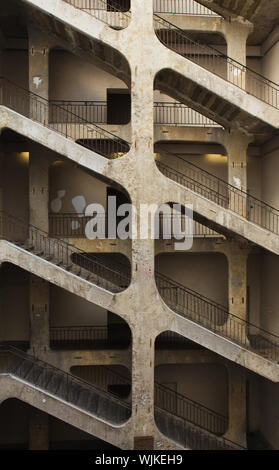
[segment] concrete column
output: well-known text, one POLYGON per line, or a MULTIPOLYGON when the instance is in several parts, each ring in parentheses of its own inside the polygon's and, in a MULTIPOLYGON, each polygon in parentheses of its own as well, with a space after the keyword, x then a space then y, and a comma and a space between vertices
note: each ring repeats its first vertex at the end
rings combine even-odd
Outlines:
POLYGON ((223 245, 220 251, 224 252, 227 257, 228 263, 228 278, 229 312, 244 320, 247 320, 247 261, 250 250, 248 246, 243 246, 235 242, 231 242, 231 243, 223 245))
POLYGON ((32 408, 30 412, 29 419, 29 450, 48 450, 49 446, 49 416, 45 413, 44 413, 39 410, 32 408))
MULTIPOLYGON (((154 339, 148 333, 147 328, 143 325, 139 324, 133 334, 132 365, 132 409, 134 424, 134 450, 152 450, 154 445, 154 437, 155 433, 154 422, 154 339)), ((143 320, 146 326, 149 324, 143 320)))
POLYGON ((48 115, 49 113, 47 100, 49 99, 49 41, 42 35, 40 31, 29 27, 29 90, 37 96, 30 97, 30 108, 31 118, 46 125, 48 122, 48 115))
POLYGON ((30 291, 30 353, 35 356, 44 359, 45 354, 49 351, 49 283, 36 276, 30 275, 30 285, 29 283, 30 291))
POLYGON ((253 140, 252 137, 245 135, 238 131, 233 131, 229 132, 226 132, 224 138, 224 145, 226 149, 228 158, 228 183, 235 187, 244 191, 248 190, 247 189, 247 151, 249 143, 253 140))
POLYGON ((248 201, 245 193, 247 190, 247 149, 249 144, 252 140, 252 137, 245 135, 238 131, 231 131, 230 133, 226 131, 224 138, 224 145, 226 149, 228 158, 228 183, 232 186, 236 188, 236 191, 230 190, 228 196, 229 202, 228 204, 230 209, 242 216, 246 218, 248 211, 247 213, 248 201))
POLYGON ((228 402, 229 422, 228 429, 224 436, 225 437, 243 446, 247 446, 246 433, 246 421, 247 423, 246 414, 246 373, 244 369, 231 364, 228 367, 229 388, 228 391, 228 402))
POLYGON ((43 152, 37 151, 36 152, 32 150, 29 156, 29 222, 34 226, 48 233, 49 226, 48 217, 49 193, 48 187, 49 185, 49 162, 47 158, 47 154, 43 152))
POLYGON ((228 75, 228 80, 238 86, 244 89, 246 88, 246 81, 247 79, 245 69, 240 65, 246 66, 246 47, 247 39, 249 35, 253 29, 253 25, 248 22, 243 22, 231 20, 230 22, 226 21, 223 25, 223 30, 227 43, 227 55, 232 59, 238 63, 238 64, 232 61, 228 65, 227 73, 228 75))
POLYGON ((219 250, 226 255, 228 262, 228 303, 229 313, 232 314, 224 324, 220 327, 220 331, 238 342, 248 345, 249 343, 247 336, 247 266, 247 260, 250 248, 232 241, 221 246, 219 250))
MULTIPOLYGON (((153 448, 155 432, 154 415, 154 340, 155 336, 154 329, 156 325, 151 302, 148 307, 142 308, 142 293, 148 298, 154 298, 153 274, 154 270, 154 241, 150 239, 150 231, 147 239, 132 240, 132 283, 142 288, 134 290, 135 296, 134 319, 131 326, 133 343, 132 348, 132 416, 134 428, 134 448, 148 450, 153 448)), ((141 29, 143 39, 140 49, 130 58, 132 111, 131 120, 132 141, 133 145, 131 157, 135 172, 135 179, 131 191, 132 203, 136 207, 138 215, 138 235, 140 231, 140 204, 147 204, 156 203, 158 194, 154 184, 154 174, 157 170, 154 166, 153 143, 153 127, 154 73, 147 58, 152 56, 152 46, 148 38, 153 34, 153 6, 151 0, 143 0, 139 2, 131 1, 132 13, 132 19, 130 27, 135 30, 135 37, 141 29)))

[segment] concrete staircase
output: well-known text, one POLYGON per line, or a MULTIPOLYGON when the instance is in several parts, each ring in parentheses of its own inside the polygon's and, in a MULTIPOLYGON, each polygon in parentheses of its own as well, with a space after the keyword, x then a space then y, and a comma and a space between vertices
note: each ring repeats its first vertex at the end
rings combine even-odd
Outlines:
MULTIPOLYGON (((98 420, 104 421, 108 424, 114 426, 125 425, 131 414, 131 407, 129 403, 93 384, 85 381, 61 370, 45 362, 27 354, 11 346, 4 345, 0 347, 0 378, 7 375, 15 380, 26 383, 33 393, 43 392, 46 396, 54 396, 60 402, 66 402, 68 409, 78 410, 78 415, 80 419, 84 412, 98 420)), ((201 415, 205 416, 208 421, 220 420, 221 416, 190 400, 183 396, 173 398, 178 404, 181 399, 189 405, 183 409, 184 417, 179 416, 179 413, 172 413, 162 407, 155 407, 155 418, 158 425, 166 435, 186 448, 219 450, 232 449, 230 450, 243 448, 236 443, 215 435, 207 429, 208 425, 203 427, 196 425, 195 421, 201 422, 201 415), (192 415, 194 409, 196 416, 192 415)), ((169 394, 174 394, 171 390, 164 388, 165 398, 169 394)), ((157 384, 157 395, 162 392, 163 387, 157 384)), ((72 425, 79 427, 79 420, 72 425)), ((96 435, 96 426, 92 434, 96 435)), ((52 414, 50 408, 48 412, 52 414)))
POLYGON ((196 292, 184 286, 157 272, 155 277, 158 289, 163 299, 168 306, 179 315, 192 321, 213 332, 217 336, 228 339, 235 344, 240 346, 245 349, 252 352, 258 356, 274 363, 277 365, 279 361, 279 337, 233 314, 229 313, 228 308, 219 304, 196 292))
POLYGON ((119 292, 127 288, 130 282, 129 275, 125 272, 121 272, 117 267, 113 268, 103 262, 98 258, 93 255, 88 255, 73 245, 62 239, 51 237, 45 232, 31 225, 27 226, 24 222, 4 212, 0 212, 0 237, 5 240, 10 241, 26 252, 30 253, 52 264, 61 268, 65 271, 74 275, 106 290, 114 293, 119 292))
MULTIPOLYGON (((83 33, 58 20, 55 16, 45 14, 43 11, 28 5, 25 9, 29 24, 36 28, 40 28, 42 32, 48 36, 50 40, 69 51, 92 62, 95 65, 123 81, 129 86, 130 82, 130 70, 128 62, 122 54, 118 50, 83 33)), ((71 0, 64 3, 73 4, 71 0)), ((95 17, 99 20, 101 18, 95 17)), ((91 10, 93 13, 95 10, 91 10)))
MULTIPOLYGON (((279 210, 254 197, 253 195, 237 188, 232 185, 182 158, 178 155, 157 147, 159 154, 157 154, 156 163, 159 170, 167 177, 179 184, 189 189, 198 195, 211 201, 219 206, 226 211, 230 211, 240 216, 243 220, 244 225, 254 224, 269 232, 277 237, 279 236, 279 210)), ((210 211, 205 212, 205 218, 201 212, 194 215, 200 222, 204 222, 221 233, 228 234, 228 230, 224 228, 224 224, 218 225, 209 220, 208 215, 210 211)), ((258 243, 266 248, 265 242, 263 245, 259 238, 258 243)), ((235 226, 231 233, 231 237, 235 231, 235 226)))
MULTIPOLYGON (((155 277, 158 290, 164 302, 177 316, 176 321, 178 325, 177 333, 196 342, 196 338, 191 337, 190 330, 185 334, 185 320, 193 322, 199 327, 219 338, 220 349, 217 342, 208 348, 227 357, 222 344, 231 343, 236 351, 244 350, 258 359, 259 364, 267 364, 271 369, 271 375, 277 374, 277 365, 279 361, 279 337, 230 313, 227 308, 180 284, 156 271, 155 277)), ((12 242, 12 246, 19 246, 23 253, 30 254, 45 261, 50 265, 59 267, 67 277, 60 286, 78 294, 78 289, 72 278, 67 279, 69 275, 73 275, 98 289, 97 298, 97 304, 103 306, 100 289, 101 287, 103 294, 108 293, 110 298, 105 300, 111 302, 113 294, 123 292, 130 285, 130 274, 129 267, 120 263, 107 263, 101 258, 94 255, 88 255, 66 241, 62 239, 49 237, 47 233, 32 226, 28 226, 12 216, 1 212, 0 219, 0 238, 12 242)), ((39 268, 36 262, 34 274, 40 275, 39 268)), ((198 343, 203 345, 202 334, 198 343)), ((92 294, 89 300, 93 301, 92 294)), ((81 294, 86 297, 85 292, 81 294)), ((22 259, 23 267, 25 263, 22 259)))
MULTIPOLYGON (((196 39, 191 39, 191 33, 181 29, 154 13, 154 28, 159 41, 173 51, 203 69, 202 73, 203 77, 197 75, 197 79, 191 79, 190 75, 178 72, 175 66, 160 71, 156 78, 155 88, 163 91, 172 97, 188 105, 227 128, 237 127, 252 133, 273 133, 272 127, 277 127, 277 121, 275 126, 263 115, 262 120, 253 113, 252 105, 247 100, 247 93, 262 102, 262 109, 267 111, 268 107, 271 113, 273 108, 279 110, 279 85, 271 81, 222 53, 209 45, 198 43, 196 39), (237 91, 234 87, 245 92, 247 102, 237 105, 234 95, 237 91), (220 79, 215 83, 215 87, 208 86, 212 80, 211 73, 220 79), (234 85, 227 96, 223 91, 230 88, 228 84, 234 85), (204 75, 205 70, 209 73, 204 75)), ((257 106, 255 101, 253 107, 257 106)))

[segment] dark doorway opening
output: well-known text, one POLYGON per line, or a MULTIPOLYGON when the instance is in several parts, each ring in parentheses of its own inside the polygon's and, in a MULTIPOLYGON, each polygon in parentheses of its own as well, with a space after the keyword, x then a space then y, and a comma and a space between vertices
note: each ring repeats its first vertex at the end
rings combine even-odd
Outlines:
POLYGON ((107 0, 107 11, 123 11, 121 12, 129 11, 130 9, 130 0, 107 0))
POLYGON ((129 90, 125 89, 107 89, 107 124, 126 124, 130 122, 131 110, 131 98, 129 90))

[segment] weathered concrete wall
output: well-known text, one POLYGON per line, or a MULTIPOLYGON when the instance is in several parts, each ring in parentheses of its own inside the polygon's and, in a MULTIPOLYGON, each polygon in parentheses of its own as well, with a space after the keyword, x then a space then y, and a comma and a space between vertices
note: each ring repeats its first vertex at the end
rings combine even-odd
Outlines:
POLYGON ((156 259, 156 269, 163 274, 180 283, 222 305, 227 305, 228 293, 228 267, 226 257, 219 253, 209 254, 185 253, 175 253, 171 254, 161 254, 156 259))
POLYGON ((50 322, 51 326, 95 326, 105 326, 107 323, 107 310, 106 310, 80 298, 54 285, 50 285, 50 322))
POLYGON ((226 368, 218 364, 204 364, 178 365, 164 365, 156 367, 155 374, 155 380, 160 383, 197 402, 225 416, 228 414, 228 380, 226 368))
POLYGON ((50 54, 50 99, 53 100, 88 101, 106 101, 107 96, 106 93, 107 88, 127 88, 124 82, 103 71, 85 60, 65 51, 52 50, 50 54))

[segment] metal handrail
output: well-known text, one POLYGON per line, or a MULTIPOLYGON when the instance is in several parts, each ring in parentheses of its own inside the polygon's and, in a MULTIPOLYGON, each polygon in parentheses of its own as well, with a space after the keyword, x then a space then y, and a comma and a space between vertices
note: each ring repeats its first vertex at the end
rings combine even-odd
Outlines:
MULTIPOLYGON (((179 102, 154 102, 154 124, 185 125, 200 127, 222 127, 217 123, 203 115, 197 112, 193 109, 179 102)), ((80 120, 85 119, 95 123, 104 124, 108 124, 107 115, 107 101, 81 100, 51 100, 52 104, 59 106, 63 109, 72 113, 76 116, 76 122, 83 122, 80 120)), ((67 119, 67 113, 64 119, 63 113, 59 113, 59 116, 50 116, 50 122, 54 122, 54 118, 59 118, 60 122, 64 122, 65 118, 67 119)))
POLYGON ((256 325, 229 312, 228 308, 190 289, 160 273, 156 272, 155 278, 157 284, 158 290, 166 304, 174 311, 180 315, 193 321, 201 325, 220 336, 228 338, 245 348, 257 354, 262 355, 268 359, 275 362, 279 362, 279 336, 268 331, 256 325))
POLYGON ((101 347, 99 346, 120 349, 125 349, 130 346, 131 339, 131 335, 127 325, 93 326, 81 325, 83 326, 50 326, 50 344, 56 349, 60 349, 60 344, 64 348, 70 344, 70 349, 75 349, 76 347, 84 349, 92 348, 93 349, 101 347), (125 337, 121 336, 120 331, 125 331, 125 337))
POLYGON ((27 240, 38 252, 47 257, 52 256, 63 266, 71 266, 75 263, 81 270, 85 270, 89 276, 90 282, 97 284, 113 292, 118 292, 128 287, 130 280, 127 274, 127 265, 125 272, 117 269, 113 269, 101 262, 99 258, 93 255, 88 256, 80 249, 66 241, 54 236, 50 237, 48 233, 16 217, 11 215, 4 211, 0 211, 0 238, 5 239, 13 243, 19 241, 24 242, 27 240), (72 258, 78 255, 78 258, 74 262, 72 258))
POLYGON ((155 31, 158 38, 163 44, 177 53, 215 74, 227 81, 246 91, 257 98, 275 108, 278 109, 279 105, 279 85, 271 80, 228 56, 217 49, 209 45, 205 45, 190 38, 185 31, 158 15, 154 13, 154 21, 155 31), (225 65, 225 77, 222 71, 222 65, 225 65), (249 84, 246 79, 249 79, 249 84))
POLYGON ((74 7, 87 13, 97 19, 105 23, 114 29, 122 29, 126 28, 129 24, 131 17, 131 13, 128 8, 128 10, 123 10, 122 6, 115 1, 109 3, 105 0, 62 0, 74 7))
MULTIPOLYGON (((74 114, 77 122, 82 122, 84 119, 95 124, 107 124, 107 101, 81 100, 51 100, 51 104, 62 107, 64 109, 74 114)), ((64 123, 64 117, 61 112, 58 116, 50 116, 50 120, 52 123, 55 118, 59 118, 64 123)), ((67 119, 67 113, 66 116, 67 119)))
POLYGON ((123 154, 129 151, 130 144, 126 141, 122 139, 92 122, 91 122, 44 98, 17 85, 4 77, 0 77, 0 104, 9 108, 19 113, 72 140, 76 141, 83 146, 108 158, 112 158, 116 154, 123 154), (64 122, 59 122, 59 116, 63 117, 64 122), (50 122, 49 118, 54 116, 55 114, 56 118, 50 122))
MULTIPOLYGON (((54 373, 65 379, 66 389, 61 398, 67 402, 72 403, 69 397, 69 389, 72 384, 78 385, 85 389, 96 393, 118 406, 121 406, 122 410, 120 410, 126 414, 131 411, 129 404, 112 393, 106 391, 93 384, 60 369, 44 361, 22 351, 13 346, 9 346, 0 344, 0 354, 10 354, 14 358, 19 358, 30 363, 34 366, 38 366, 45 370, 50 370, 54 373)), ((17 371, 19 364, 15 363, 9 364, 4 373, 9 373, 18 377, 21 378, 17 371)), ((47 385, 41 387, 35 384, 39 388, 48 391, 47 385)), ((4 366, 1 363, 0 368, 4 366)), ((82 408, 79 404, 78 407, 82 408)))
POLYGON ((221 16, 213 11, 198 3, 193 0, 177 0, 173 2, 169 2, 169 0, 154 0, 154 13, 173 14, 185 15, 194 16, 212 16, 216 17, 221 16))
POLYGON ((164 175, 190 189, 202 195, 208 199, 236 213, 253 223, 262 227, 275 234, 279 234, 279 210, 268 204, 258 199, 249 193, 235 187, 229 183, 179 156, 178 154, 168 152, 163 149, 158 150, 163 155, 165 154, 173 159, 179 160, 183 167, 183 171, 178 170, 159 160, 156 162, 158 167, 164 175))
MULTIPOLYGON (((85 230, 86 224, 91 220, 91 216, 87 216, 83 213, 61 213, 57 214, 49 213, 49 232, 51 236, 53 235, 55 236, 71 238, 86 238, 85 230)), ((201 224, 196 221, 193 221, 193 237, 215 237, 222 238, 223 236, 206 226, 201 224)), ((163 222, 163 218, 167 216, 160 213, 160 218, 159 222, 163 222)), ((105 223, 107 224, 108 219, 106 214, 104 215, 105 223)), ((173 236, 173 232, 167 235, 171 237, 173 236)), ((171 216, 171 224, 173 219, 173 213, 171 216)), ((159 234, 161 238, 161 230, 159 234)))
POLYGON ((201 127, 222 127, 222 126, 191 108, 179 102, 155 102, 154 105, 154 124, 184 125, 190 126, 201 127))
MULTIPOLYGON (((172 396, 178 405, 170 410, 176 416, 184 419, 188 422, 194 424, 202 429, 203 429, 214 434, 223 434, 226 430, 228 423, 228 417, 223 415, 196 401, 182 394, 172 390, 166 386, 156 381, 154 382, 155 388, 155 408, 159 408, 165 411, 170 411, 167 401, 172 401, 172 396), (162 397, 159 396, 163 393, 164 397, 162 402, 162 397), (184 415, 186 411, 187 416, 184 415)), ((102 369, 106 371, 119 383, 130 385, 129 380, 121 374, 112 369, 108 366, 103 366, 102 369)))

